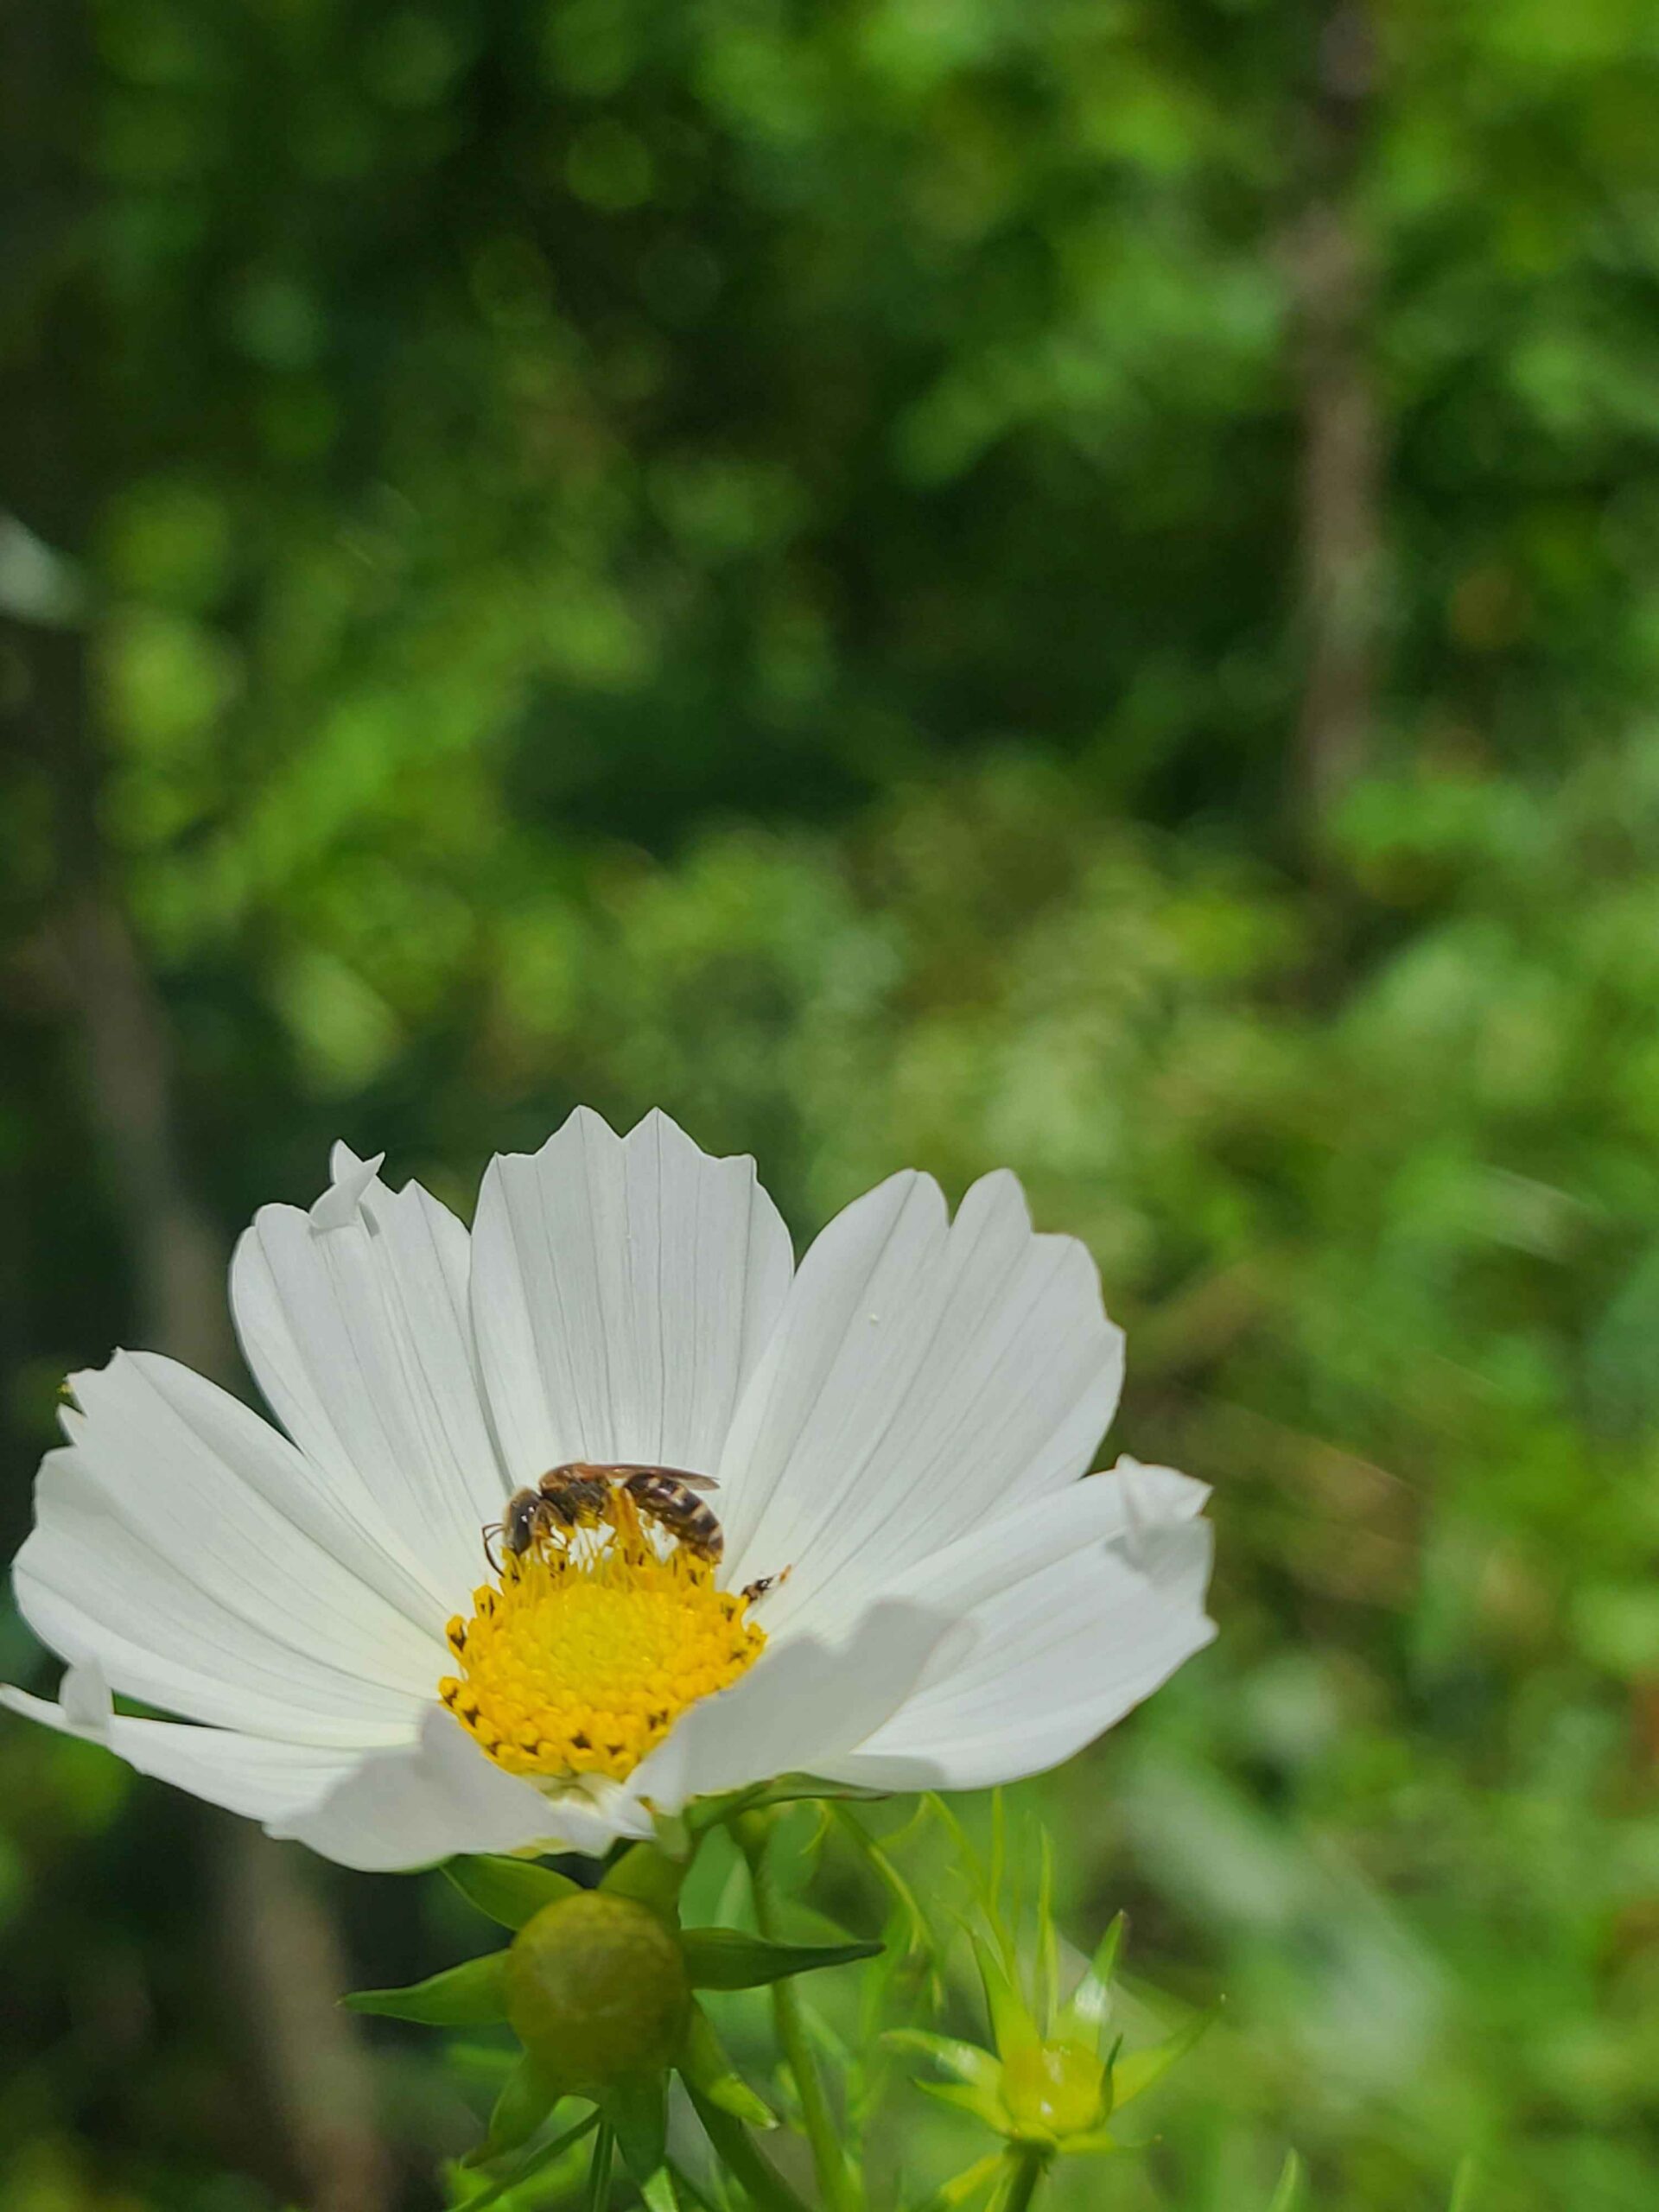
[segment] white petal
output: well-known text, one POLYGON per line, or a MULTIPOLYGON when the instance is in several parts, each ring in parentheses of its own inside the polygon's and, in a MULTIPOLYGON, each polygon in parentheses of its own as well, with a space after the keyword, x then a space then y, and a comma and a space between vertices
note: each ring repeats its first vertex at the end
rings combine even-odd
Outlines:
POLYGON ((310 1208, 312 1227, 320 1231, 347 1225, 355 1218, 365 1196, 377 1179, 385 1157, 384 1151, 365 1161, 343 1143, 338 1143, 331 1149, 331 1186, 310 1208))
POLYGON ((771 1647, 736 1685, 695 1706, 630 1779, 629 1790, 659 1810, 671 1814, 694 1796, 715 1794, 791 1772, 824 1773, 882 1726, 942 1650, 963 1654, 972 1642, 946 1614, 915 1603, 876 1604, 857 1623, 853 1634, 831 1643, 803 1637, 771 1647))
MULTIPOLYGON (((1039 1567, 979 1601, 969 1617, 979 1637, 967 1661, 934 1667, 906 1705, 855 1753, 824 1770, 836 1778, 892 1789, 981 1787, 1041 1770, 1072 1755, 1137 1704, 1215 1634, 1202 1609, 1212 1550, 1209 1525, 1192 1516, 1192 1489, 1167 1470, 1135 1469, 1125 1470, 1131 1519, 1119 1534, 1039 1567), (1165 1516, 1151 1520, 1143 1510, 1160 1495, 1165 1516)), ((961 1560, 958 1595, 983 1591, 982 1562, 961 1560)), ((1076 1519, 1079 1509, 1068 1498, 1061 1510, 1076 1519)), ((1079 1486, 1088 1493, 1108 1478, 1079 1486)))
POLYGON ((579 1109, 537 1154, 498 1157, 485 1175, 474 1234, 473 1314, 480 1367, 509 1471, 520 1481, 569 1459, 652 1462, 711 1473, 719 1458, 734 1408, 782 1308, 793 1265, 786 1232, 749 1159, 705 1156, 667 1117, 654 1112, 622 1141, 592 1111, 579 1109))
POLYGON ((264 1207, 238 1244, 232 1268, 232 1303, 244 1354, 264 1395, 311 1464, 338 1516, 357 1529, 359 1543, 385 1552, 446 1614, 462 1605, 482 1570, 481 1526, 498 1516, 506 1490, 474 1366, 467 1304, 469 1253, 467 1230, 438 1201, 413 1182, 395 1193, 343 1147, 335 1148, 334 1184, 308 1213, 283 1205, 264 1207))
POLYGON ((56 1704, 7 1686, 0 1686, 0 1705, 65 1733, 104 1745, 141 1774, 167 1782, 234 1813, 267 1821, 296 1815, 321 1798, 356 1762, 358 1752, 284 1744, 214 1727, 198 1727, 113 1714, 108 1689, 96 1668, 71 1669, 56 1704))
POLYGON ((432 1708, 417 1742, 403 1750, 366 1757, 321 1803, 294 1820, 270 1823, 272 1834, 292 1837, 330 1859, 361 1871, 391 1871, 427 1865, 456 1853, 569 1849, 600 1853, 620 1834, 648 1834, 651 1822, 629 1806, 623 1808, 621 1826, 599 1803, 577 1798, 550 1800, 531 1784, 495 1765, 443 1707, 432 1708))
POLYGON ((396 1740, 411 1729, 448 1664, 441 1618, 431 1609, 424 1629, 372 1590, 286 1510, 308 1498, 294 1448, 238 1402, 176 1363, 153 1355, 118 1355, 107 1369, 72 1378, 79 1408, 64 1415, 72 1445, 47 1457, 36 1487, 36 1526, 16 1563, 19 1608, 47 1643, 73 1663, 97 1660, 117 1688, 189 1716, 299 1742, 359 1744, 396 1740))
POLYGON ((976 1183, 948 1230, 943 1198, 930 1178, 895 1176, 832 1221, 803 1262, 781 1324, 735 1418, 721 1471, 733 1582, 792 1567, 775 1602, 779 1624, 842 1617, 901 1569, 1020 1503, 1069 1484, 1084 1471, 1115 1408, 1122 1378, 1122 1334, 1105 1317, 1094 1262, 1075 1239, 1033 1234, 1017 1180, 1001 1173, 976 1183))
POLYGON ((965 1615, 1046 1569, 1116 1541, 1132 1559, 1141 1536, 1170 1523, 1196 1518, 1210 1494, 1208 1487, 1171 1469, 1147 1467, 1125 1456, 1111 1471, 1095 1474, 982 1526, 893 1578, 881 1594, 918 1599, 955 1615, 965 1615))

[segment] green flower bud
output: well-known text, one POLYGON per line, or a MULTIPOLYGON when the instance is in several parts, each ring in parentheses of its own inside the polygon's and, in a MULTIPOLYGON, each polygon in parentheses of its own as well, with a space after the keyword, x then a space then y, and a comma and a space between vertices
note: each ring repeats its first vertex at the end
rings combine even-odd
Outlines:
POLYGON ((683 1954, 675 1933, 658 1914, 632 1898, 594 1891, 557 1900, 536 1913, 519 1930, 506 1955, 505 1989, 507 2019, 546 2078, 571 2092, 595 2094, 664 2071, 680 2052, 690 2018, 691 1994, 683 1954))
POLYGON ((1020 2139, 1050 2143, 1090 2131, 1103 2118, 1109 2069, 1090 2050, 1073 2043, 1055 2041, 1020 2044, 1003 2062, 1001 2094, 1020 2139))

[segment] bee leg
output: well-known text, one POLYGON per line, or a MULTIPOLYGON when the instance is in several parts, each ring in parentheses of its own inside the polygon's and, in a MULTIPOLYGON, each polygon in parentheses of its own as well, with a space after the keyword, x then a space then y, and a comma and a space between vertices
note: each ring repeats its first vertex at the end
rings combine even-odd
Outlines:
POLYGON ((483 1547, 491 1571, 499 1576, 502 1571, 500 1563, 493 1548, 492 1539, 504 1534, 504 1523, 486 1524, 482 1532, 483 1547))

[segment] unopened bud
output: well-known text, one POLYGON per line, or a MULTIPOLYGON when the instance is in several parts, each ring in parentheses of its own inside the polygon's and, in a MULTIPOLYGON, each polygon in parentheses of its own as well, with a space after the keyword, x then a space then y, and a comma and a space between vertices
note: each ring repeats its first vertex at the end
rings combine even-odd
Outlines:
POLYGON ((594 2092, 664 2071, 681 2050, 690 2016, 691 1995, 682 1951, 673 1930, 650 1908, 631 1898, 592 1891, 556 1901, 524 1924, 509 1948, 505 1974, 507 2012, 512 2027, 549 2077, 570 2091, 594 2092))
POLYGON ((1108 2075, 1105 2064, 1091 2051, 1079 2044, 1057 2041, 1024 2046, 1007 2056, 1003 2065, 1002 2094, 1009 2113, 1022 2138, 1051 2141, 1088 2132, 1102 2120, 1108 2075))

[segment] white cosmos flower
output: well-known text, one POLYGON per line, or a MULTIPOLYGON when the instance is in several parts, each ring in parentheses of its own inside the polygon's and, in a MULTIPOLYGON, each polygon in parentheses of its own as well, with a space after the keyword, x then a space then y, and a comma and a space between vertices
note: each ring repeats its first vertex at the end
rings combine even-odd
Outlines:
POLYGON ((953 1222, 931 1178, 896 1174, 834 1219, 796 1269, 785 1226, 747 1159, 711 1159, 658 1113, 622 1139, 584 1109, 535 1154, 498 1157, 486 1173, 473 1232, 416 1184, 394 1192, 343 1146, 316 1205, 264 1208, 236 1249, 230 1292, 246 1361, 288 1434, 170 1359, 135 1352, 73 1378, 67 1445, 47 1456, 15 1584, 25 1618, 69 1667, 59 1703, 5 1688, 4 1703, 352 1866, 405 1868, 460 1852, 544 1847, 598 1852, 696 1798, 791 1772, 894 1789, 979 1787, 1054 1765, 1110 1726, 1211 1637, 1202 1485, 1132 1460, 1081 1481, 1118 1399, 1122 1351, 1083 1245, 1033 1230, 1017 1181, 996 1173, 970 1189, 953 1222), (512 1490, 569 1461, 659 1463, 712 1476, 726 1555, 715 1575, 656 1533, 591 1531, 556 1557, 528 1553, 498 1590, 480 1538, 512 1490), (116 1713, 111 1693, 182 1717, 170 1721, 116 1713), (789 1571, 753 1605, 736 1593, 789 1571))

